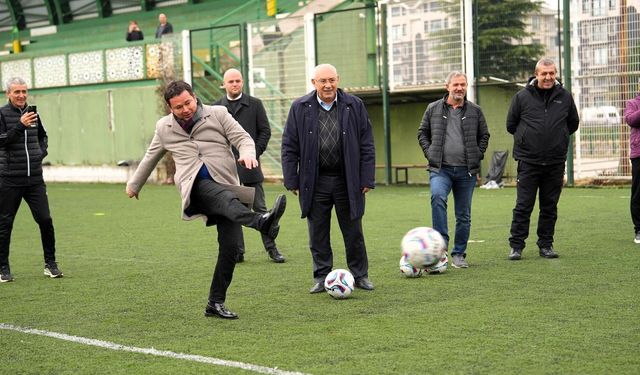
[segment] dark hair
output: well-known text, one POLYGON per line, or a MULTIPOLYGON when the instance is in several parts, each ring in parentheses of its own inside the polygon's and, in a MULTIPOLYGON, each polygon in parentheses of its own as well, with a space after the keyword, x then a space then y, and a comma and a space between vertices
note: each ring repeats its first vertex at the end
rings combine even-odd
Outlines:
POLYGON ((164 94, 164 99, 168 105, 170 99, 180 95, 186 90, 191 96, 195 96, 192 88, 189 84, 185 82, 180 80, 181 81, 174 81, 169 84, 166 88, 164 94))

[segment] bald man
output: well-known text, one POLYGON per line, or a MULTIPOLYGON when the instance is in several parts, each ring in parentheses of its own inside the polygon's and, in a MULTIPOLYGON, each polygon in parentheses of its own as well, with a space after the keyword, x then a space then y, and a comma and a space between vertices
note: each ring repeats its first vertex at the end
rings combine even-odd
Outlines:
POLYGON ((162 37, 164 35, 173 33, 173 28, 171 24, 167 20, 167 18, 165 14, 161 13, 158 18, 159 22, 159 24, 156 30, 155 37, 158 39, 162 37))
MULTIPOLYGON (((256 151, 256 157, 259 161, 260 156, 266 149, 271 135, 271 131, 265 108, 260 100, 243 92, 243 78, 241 72, 236 69, 230 69, 225 72, 223 79, 223 86, 227 94, 213 104, 225 106, 232 116, 254 140, 256 151)), ((237 163, 238 174, 241 184, 255 189, 255 195, 253 203, 253 211, 260 213, 267 212, 264 189, 262 185, 264 177, 261 167, 249 169, 237 163)), ((262 242, 271 260, 276 263, 284 263, 285 259, 279 251, 274 240, 268 236, 262 234, 262 242)), ((243 262, 245 253, 244 239, 242 239, 237 256, 237 262, 243 262)), ((237 149, 233 151, 238 158, 237 149)))
POLYGON ((355 286, 365 290, 374 290, 374 285, 368 280, 368 261, 362 227, 362 219, 365 209, 365 194, 375 187, 375 151, 371 123, 362 100, 339 89, 339 77, 335 67, 327 63, 316 66, 311 82, 315 89, 310 93, 294 101, 288 115, 282 140, 282 164, 285 187, 295 195, 299 194, 302 216, 307 218, 310 248, 313 262, 314 283, 309 292, 320 293, 324 291, 324 280, 333 267, 333 256, 330 240, 331 211, 334 207, 345 245, 347 266, 355 278, 355 286))

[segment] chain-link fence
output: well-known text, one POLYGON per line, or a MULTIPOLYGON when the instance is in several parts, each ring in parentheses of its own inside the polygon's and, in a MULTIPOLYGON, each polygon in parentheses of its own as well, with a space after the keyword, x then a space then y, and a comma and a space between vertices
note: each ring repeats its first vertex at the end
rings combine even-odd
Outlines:
POLYGON ((387 17, 387 27, 389 59, 389 86, 391 91, 437 89, 442 89, 448 72, 455 70, 462 71, 464 51, 462 40, 462 1, 444 1, 410 0, 408 1, 393 1, 389 3, 387 17))
POLYGON ((267 149, 261 159, 264 175, 273 177, 281 176, 280 154, 282 134, 290 106, 294 99, 301 96, 307 92, 306 87, 304 29, 304 19, 300 17, 290 17, 282 21, 270 20, 249 24, 249 62, 250 78, 249 82, 251 94, 261 99, 267 112, 271 126, 272 135, 267 149))
MULTIPOLYGON (((513 139, 504 126, 507 112, 512 96, 525 85, 539 59, 546 56, 557 62, 560 80, 564 79, 565 62, 562 58, 562 0, 503 2, 488 0, 392 0, 387 2, 387 38, 389 86, 391 96, 415 92, 437 95, 444 90, 444 79, 449 71, 473 68, 474 85, 472 97, 482 106, 492 131, 490 151, 511 150, 513 139), (466 50, 467 45, 473 45, 473 53, 466 50)), ((300 16, 257 22, 246 27, 248 78, 249 91, 264 101, 272 125, 273 135, 263 165, 267 174, 278 176, 281 133, 291 102, 309 90, 309 67, 317 63, 329 62, 336 66, 341 76, 341 86, 356 94, 380 94, 380 32, 379 7, 345 2, 340 9, 314 15, 311 24, 300 16)), ((581 127, 576 134, 573 151, 575 179, 625 178, 629 177, 628 142, 628 126, 624 123, 623 112, 626 101, 636 96, 640 74, 640 0, 576 0, 571 2, 571 88, 581 116, 581 127)), ((203 44, 211 45, 212 38, 225 47, 222 55, 214 58, 218 67, 202 59, 201 66, 208 65, 219 74, 229 67, 238 66, 242 45, 229 44, 234 38, 224 37, 218 29, 203 44)), ((206 82, 193 85, 219 86, 219 77, 203 68, 196 67, 193 74, 206 82)), ((507 165, 506 177, 515 177, 515 164, 511 159, 507 165)), ((208 56, 216 55, 208 48, 208 56)), ((194 47, 196 56, 201 48, 194 47)), ((197 39, 191 44, 199 46, 197 39)))

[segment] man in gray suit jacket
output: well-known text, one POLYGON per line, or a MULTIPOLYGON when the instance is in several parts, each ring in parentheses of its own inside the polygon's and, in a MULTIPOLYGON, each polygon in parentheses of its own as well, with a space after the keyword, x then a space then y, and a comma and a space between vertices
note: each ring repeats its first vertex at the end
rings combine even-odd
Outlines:
MULTIPOLYGON (((271 135, 271 131, 265 108, 260 100, 242 92, 243 86, 243 78, 241 72, 236 69, 229 69, 224 73, 223 86, 227 94, 213 104, 225 106, 233 117, 253 139, 255 143, 256 159, 260 160, 260 156, 266 149, 271 135)), ((255 195, 253 203, 253 211, 260 213, 267 212, 264 190, 262 185, 264 177, 260 166, 249 169, 238 163, 237 167, 241 185, 255 188, 255 195)), ((263 234, 262 241, 266 251, 274 263, 284 263, 285 259, 280 253, 273 239, 263 234)), ((243 262, 245 250, 244 242, 242 240, 236 262, 243 262)), ((234 153, 238 158, 239 154, 234 147, 234 153)))
POLYGON ((176 164, 175 183, 182 197, 182 215, 184 220, 192 220, 200 217, 207 220, 207 225, 218 225, 219 254, 213 277, 205 316, 215 316, 226 319, 236 319, 237 315, 224 307, 226 292, 232 278, 243 226, 251 227, 274 239, 278 236, 279 220, 285 210, 286 202, 284 195, 278 196, 272 209, 266 214, 255 213, 243 204, 252 204, 254 189, 240 186, 231 145, 239 151, 237 162, 249 169, 259 166, 255 154, 255 145, 251 138, 223 107, 202 105, 197 99, 190 85, 182 81, 169 83, 165 91, 164 97, 172 112, 158 121, 153 139, 143 159, 127 184, 126 190, 127 196, 137 198, 142 187, 158 162, 168 150, 172 153, 176 164))

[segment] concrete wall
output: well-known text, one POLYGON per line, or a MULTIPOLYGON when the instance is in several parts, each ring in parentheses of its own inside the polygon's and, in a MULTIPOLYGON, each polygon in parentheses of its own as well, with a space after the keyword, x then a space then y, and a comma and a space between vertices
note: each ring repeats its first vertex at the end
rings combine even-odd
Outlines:
POLYGON ((155 124, 160 114, 155 82, 151 81, 138 86, 105 88, 96 86, 81 90, 46 90, 30 92, 30 103, 38 105, 38 111, 47 130, 49 138, 49 155, 46 160, 54 165, 76 166, 81 165, 115 165, 119 160, 128 159, 139 160, 143 155, 153 135, 155 124))

